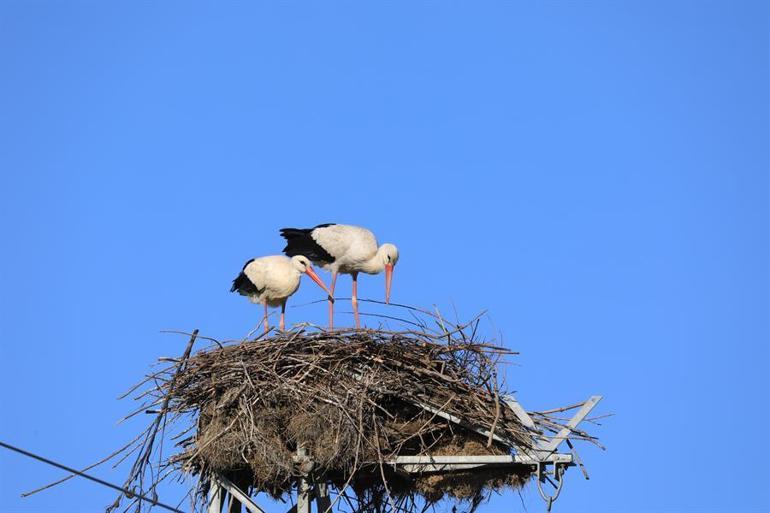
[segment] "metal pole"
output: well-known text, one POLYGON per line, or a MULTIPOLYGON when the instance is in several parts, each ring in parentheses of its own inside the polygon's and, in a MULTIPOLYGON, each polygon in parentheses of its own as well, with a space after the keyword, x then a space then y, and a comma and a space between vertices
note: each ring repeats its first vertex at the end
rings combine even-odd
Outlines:
POLYGON ((298 490, 297 509, 297 513, 311 513, 310 486, 307 479, 303 476, 298 479, 298 490))
MULTIPOLYGON (((297 513, 311 513, 311 503, 310 484, 305 474, 302 474, 297 480, 298 495, 297 496, 297 513)), ((300 446, 297 450, 296 460, 300 467, 307 461, 307 452, 305 448, 300 446)))
POLYGON ((230 500, 234 505, 233 500, 238 502, 237 510, 240 511, 240 505, 242 505, 251 513, 265 513, 247 494, 247 493, 236 485, 231 481, 222 475, 213 475, 212 480, 218 482, 216 483, 230 493, 230 500))
POLYGON ((222 488, 217 481, 212 479, 210 485, 209 498, 208 513, 222 513, 222 509, 224 504, 224 494, 222 488))
POLYGON ((326 483, 316 483, 316 502, 318 513, 332 513, 331 508, 332 504, 329 496, 328 487, 326 483))

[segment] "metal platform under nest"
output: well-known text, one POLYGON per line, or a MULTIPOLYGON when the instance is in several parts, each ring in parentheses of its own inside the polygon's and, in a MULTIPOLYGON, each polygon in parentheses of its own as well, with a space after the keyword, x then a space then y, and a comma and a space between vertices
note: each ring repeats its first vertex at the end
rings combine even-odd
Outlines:
MULTIPOLYGON (((500 399, 530 431, 532 444, 529 448, 518 447, 507 440, 482 428, 468 425, 458 418, 426 405, 419 406, 449 421, 493 439, 509 447, 513 453, 508 455, 440 455, 399 456, 385 463, 404 472, 411 473, 447 473, 494 467, 531 466, 535 472, 539 494, 546 503, 546 510, 550 512, 553 504, 561 492, 564 482, 564 473, 568 467, 578 465, 587 479, 587 474, 570 440, 570 435, 576 432, 578 426, 589 414, 603 397, 599 395, 592 396, 582 403, 554 411, 578 410, 573 417, 554 435, 550 437, 544 434, 530 414, 523 408, 513 396, 509 395, 500 399), (557 451, 564 441, 570 452, 564 453, 557 451), (553 487, 550 491, 545 490, 548 483, 553 487)), ((222 475, 212 474, 208 513, 240 512, 240 504, 251 513, 266 513, 246 493, 222 475), (229 505, 226 506, 226 497, 230 496, 229 505)), ((315 501, 317 513, 332 513, 336 502, 332 502, 326 483, 311 484, 310 476, 306 475, 297 479, 297 502, 286 513, 311 513, 312 505, 315 501)), ((309 461, 305 449, 299 448, 295 457, 298 468, 313 467, 302 464, 309 461)))

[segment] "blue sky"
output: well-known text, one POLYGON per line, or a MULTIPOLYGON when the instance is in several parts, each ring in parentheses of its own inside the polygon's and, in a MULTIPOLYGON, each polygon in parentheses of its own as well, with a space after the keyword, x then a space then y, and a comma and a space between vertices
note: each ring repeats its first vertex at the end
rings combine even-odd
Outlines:
MULTIPOLYGON (((506 378, 525 406, 534 409, 568 404, 598 393, 607 396, 600 409, 617 415, 596 431, 609 450, 583 449, 592 480, 573 470, 555 512, 764 512, 770 510, 767 458, 770 284, 769 224, 770 14, 766 1, 412 2, 368 3, 0 2, 0 386, 0 439, 80 467, 128 441, 146 420, 115 426, 133 404, 115 400, 160 356, 179 354, 186 341, 159 330, 200 328, 204 334, 223 339, 241 337, 255 325, 260 310, 227 290, 246 259, 281 251, 278 228, 336 221, 366 225, 401 249, 392 298, 398 302, 458 311, 462 318, 489 309, 488 334, 501 333, 505 344, 521 353, 506 378)), ((0 501, 7 512, 99 511, 113 499, 112 491, 78 480, 24 500, 18 494, 61 476, 60 472, 7 452, 0 452, 0 501)), ((288 309, 288 322, 324 320, 324 305, 288 309)), ((522 511, 519 496, 506 493, 480 511, 522 511)), ((362 277, 360 296, 382 298, 383 278, 362 277)), ((309 281, 290 302, 296 305, 322 297, 309 281)), ((522 492, 529 512, 544 508, 533 487, 522 492)), ((128 469, 94 471, 97 475, 120 482, 128 469)), ((350 281, 342 278, 337 289, 346 294, 350 281)))

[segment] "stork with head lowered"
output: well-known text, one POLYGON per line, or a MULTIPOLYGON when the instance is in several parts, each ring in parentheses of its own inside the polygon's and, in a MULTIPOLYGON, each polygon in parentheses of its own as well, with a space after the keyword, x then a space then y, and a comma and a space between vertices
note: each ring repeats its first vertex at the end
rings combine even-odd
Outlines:
POLYGON ((357 293, 357 278, 359 273, 374 274, 385 272, 385 302, 389 304, 393 272, 399 257, 398 250, 394 244, 386 243, 378 246, 376 238, 370 230, 358 226, 338 224, 323 224, 310 229, 284 228, 279 231, 287 242, 284 253, 291 257, 303 255, 319 266, 331 272, 332 276, 329 301, 329 327, 333 329, 334 302, 333 297, 338 274, 350 274, 352 278, 352 291, 351 298, 356 327, 360 328, 357 293))

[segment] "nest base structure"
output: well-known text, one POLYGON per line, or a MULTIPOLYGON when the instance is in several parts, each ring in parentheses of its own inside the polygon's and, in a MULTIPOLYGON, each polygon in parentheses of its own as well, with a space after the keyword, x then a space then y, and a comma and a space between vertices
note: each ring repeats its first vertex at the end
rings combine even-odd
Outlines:
MULTIPOLYGON (((535 475, 539 494, 545 502, 548 512, 561 493, 566 469, 576 465, 583 466, 574 450, 570 453, 559 453, 558 448, 603 398, 596 394, 577 406, 581 407, 561 432, 550 438, 533 439, 533 447, 526 449, 520 447, 516 448, 520 454, 487 456, 474 454, 449 456, 443 455, 399 456, 385 462, 393 470, 421 476, 434 476, 440 479, 467 479, 468 473, 486 473, 502 470, 501 475, 515 475, 525 480, 535 475), (546 481, 554 485, 554 490, 549 493, 543 488, 546 481)), ((263 509, 254 502, 251 497, 223 475, 213 473, 209 476, 210 484, 207 513, 230 513, 234 510, 232 504, 241 505, 251 513, 266 513, 263 509), (230 506, 225 505, 229 493, 230 506)), ((310 473, 302 473, 296 479, 296 502, 287 513, 311 513, 315 503, 317 513, 332 513, 334 504, 330 497, 328 483, 317 482, 310 473)), ((523 423, 536 426, 535 422, 513 397, 509 396, 503 400, 520 418, 523 423)), ((301 447, 296 453, 296 461, 301 466, 312 468, 312 461, 301 447)))
POLYGON ((521 487, 533 477, 549 508, 562 489, 564 470, 580 462, 569 439, 595 442, 594 438, 577 428, 602 398, 596 395, 581 403, 545 412, 528 412, 498 382, 498 366, 512 351, 474 340, 477 325, 470 324, 436 332, 423 329, 395 332, 380 330, 346 330, 329 332, 309 327, 241 343, 216 344, 192 355, 195 331, 183 356, 166 369, 151 376, 155 389, 141 394, 160 406, 155 423, 148 431, 125 488, 154 490, 158 483, 145 477, 178 472, 198 476, 197 501, 209 513, 263 512, 253 499, 260 493, 294 502, 290 513, 349 511, 353 513, 424 511, 426 506, 447 499, 468 501, 470 512, 493 490, 521 487), (164 442, 154 443, 159 428, 183 424, 188 423, 174 438, 179 450, 150 472, 153 452, 164 442), (555 415, 569 410, 577 411, 567 423, 555 415), (563 441, 570 443, 570 453, 558 452, 563 441))

